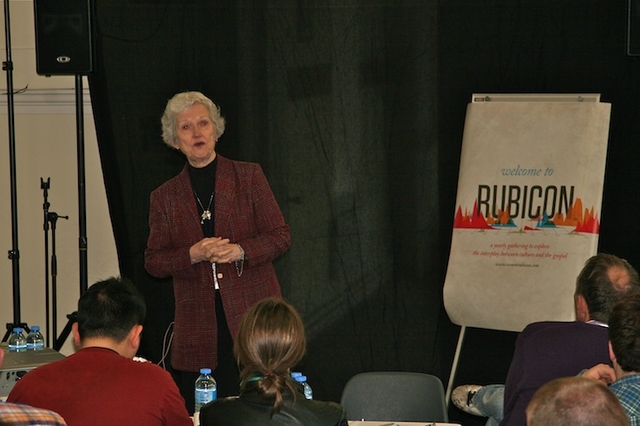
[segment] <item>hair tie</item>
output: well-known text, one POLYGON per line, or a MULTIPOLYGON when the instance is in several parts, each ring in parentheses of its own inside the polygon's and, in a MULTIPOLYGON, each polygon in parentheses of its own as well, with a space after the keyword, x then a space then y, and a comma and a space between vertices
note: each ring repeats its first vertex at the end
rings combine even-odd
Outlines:
POLYGON ((253 376, 248 378, 240 383, 240 387, 242 388, 244 386, 249 383, 254 382, 260 381, 268 378, 277 376, 278 375, 274 373, 269 371, 264 374, 265 375, 259 376, 253 376))

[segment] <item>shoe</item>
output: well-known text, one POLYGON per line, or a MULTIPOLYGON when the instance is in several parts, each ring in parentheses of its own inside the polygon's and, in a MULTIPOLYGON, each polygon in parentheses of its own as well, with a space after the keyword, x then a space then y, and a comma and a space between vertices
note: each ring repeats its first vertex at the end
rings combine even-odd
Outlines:
POLYGON ((465 412, 477 416, 486 417, 477 407, 473 402, 473 399, 477 392, 483 386, 477 385, 462 385, 457 387, 452 391, 451 400, 456 407, 465 412))

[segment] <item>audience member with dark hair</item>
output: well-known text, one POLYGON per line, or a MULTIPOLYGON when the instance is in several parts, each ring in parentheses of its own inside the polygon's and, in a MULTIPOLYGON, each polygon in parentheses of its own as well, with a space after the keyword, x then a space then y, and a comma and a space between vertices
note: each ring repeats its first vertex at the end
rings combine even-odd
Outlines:
POLYGON ((475 415, 488 417, 487 425, 513 425, 520 426, 525 424, 525 409, 536 390, 549 381, 561 377, 575 376, 585 369, 597 364, 610 362, 609 358, 607 325, 613 305, 627 295, 640 292, 640 279, 636 270, 625 260, 609 254, 600 253, 588 259, 577 279, 574 297, 576 321, 570 322, 547 321, 530 324, 519 335, 505 385, 465 385, 457 387, 452 394, 452 402, 464 411, 475 415))
POLYGON ((632 425, 640 425, 640 295, 632 295, 624 299, 615 305, 609 320, 610 356, 613 363, 613 368, 605 364, 598 365, 583 373, 584 377, 600 380, 610 385, 610 389, 616 394, 630 420, 632 425))
POLYGON ((566 377, 552 380, 536 391, 526 409, 527 426, 565 426, 569 425, 582 426, 628 426, 630 423, 620 403, 613 392, 604 385, 596 381, 578 377, 566 377))
POLYGON ((17 382, 8 397, 8 401, 27 404, 52 410, 60 414, 70 426, 105 426, 122 425, 151 426, 193 426, 180 393, 170 374, 152 363, 133 361, 140 343, 140 338, 146 313, 146 307, 143 297, 129 281, 113 278, 89 286, 78 302, 77 321, 72 326, 73 339, 79 350, 65 359, 40 366, 28 373, 17 382))
POLYGON ((291 369, 299 363, 305 354, 306 347, 303 323, 297 311, 285 301, 275 298, 268 298, 253 306, 242 319, 239 331, 234 347, 234 354, 241 368, 240 396, 215 400, 204 406, 200 412, 200 422, 201 426, 282 425, 328 426, 347 426, 346 413, 338 403, 304 399, 303 388, 290 377, 291 369))

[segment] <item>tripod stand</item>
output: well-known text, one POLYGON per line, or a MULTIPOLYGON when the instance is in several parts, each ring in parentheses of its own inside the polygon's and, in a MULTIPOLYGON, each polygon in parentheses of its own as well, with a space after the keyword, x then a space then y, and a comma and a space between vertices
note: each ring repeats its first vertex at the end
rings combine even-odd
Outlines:
MULTIPOLYGON (((13 64, 11 58, 11 38, 9 5, 11 0, 4 0, 4 13, 6 52, 7 61, 3 62, 3 68, 7 73, 7 105, 9 138, 11 198, 12 238, 13 247, 9 252, 9 257, 12 261, 13 283, 13 323, 6 323, 7 331, 2 341, 6 341, 14 327, 21 327, 29 331, 29 327, 20 320, 20 291, 19 260, 20 256, 18 248, 17 199, 15 141, 15 124, 13 78, 13 64)), ((85 178, 84 147, 83 98, 82 74, 75 73, 77 153, 78 159, 78 185, 79 237, 80 287, 81 296, 88 286, 87 262, 86 211, 85 178)), ((62 336, 56 340, 56 351, 65 342, 62 336)), ((68 316, 70 322, 65 329, 69 329, 75 318, 75 313, 68 316)), ((51 219, 47 212, 46 220, 47 226, 51 219)), ((63 72, 54 74, 69 75, 63 72)), ((90 29, 94 24, 90 22, 90 29)))
POLYGON ((2 341, 6 341, 14 327, 20 327, 29 330, 28 325, 20 321, 20 285, 19 262, 20 255, 18 245, 18 226, 16 170, 15 131, 15 118, 13 93, 13 63, 11 57, 11 38, 10 23, 9 0, 4 0, 4 16, 5 32, 6 60, 3 64, 3 70, 6 71, 7 83, 7 104, 9 141, 11 204, 12 234, 12 248, 9 252, 8 258, 12 261, 13 295, 13 323, 6 323, 7 330, 2 341))
MULTIPOLYGON (((76 118, 77 154, 78 178, 78 206, 79 228, 79 260, 80 296, 82 296, 88 287, 88 270, 86 213, 85 166, 84 137, 84 125, 83 92, 82 75, 76 73, 75 78, 76 118)), ((69 335, 73 324, 76 321, 77 311, 67 315, 68 320, 63 330, 54 343, 53 350, 60 350, 65 341, 69 335)))

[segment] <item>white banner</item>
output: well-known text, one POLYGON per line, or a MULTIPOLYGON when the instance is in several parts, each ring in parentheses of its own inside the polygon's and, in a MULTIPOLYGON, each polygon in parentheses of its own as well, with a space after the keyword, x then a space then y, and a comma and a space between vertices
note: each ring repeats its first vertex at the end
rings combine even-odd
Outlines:
POLYGON ((576 278, 586 260, 597 251, 611 104, 599 102, 599 95, 474 95, 474 101, 468 105, 463 138, 454 224, 449 262, 444 288, 444 304, 451 321, 457 325, 518 332, 531 322, 545 320, 574 320, 573 296, 576 278))

